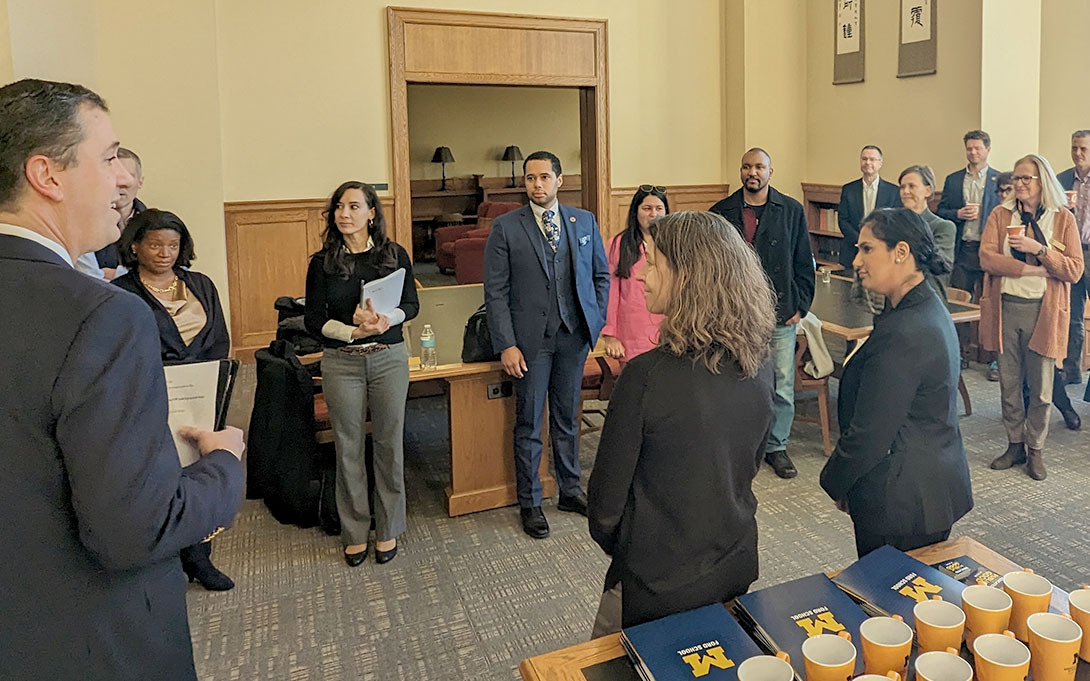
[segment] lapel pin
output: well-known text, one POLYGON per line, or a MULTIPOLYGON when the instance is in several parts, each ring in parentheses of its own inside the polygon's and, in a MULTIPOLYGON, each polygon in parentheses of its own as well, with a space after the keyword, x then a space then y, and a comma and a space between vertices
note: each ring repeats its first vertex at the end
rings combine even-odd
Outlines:
POLYGON ((573 216, 569 218, 570 223, 571 222, 574 223, 576 222, 576 218, 573 216))

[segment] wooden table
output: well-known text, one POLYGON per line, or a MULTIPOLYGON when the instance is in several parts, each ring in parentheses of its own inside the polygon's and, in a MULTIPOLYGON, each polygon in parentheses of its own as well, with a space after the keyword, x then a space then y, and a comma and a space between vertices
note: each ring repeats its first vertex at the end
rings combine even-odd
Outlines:
MULTIPOLYGON (((627 677, 622 671, 626 665, 632 677, 638 678, 627 659, 618 634, 612 634, 600 638, 542 655, 523 660, 519 668, 524 681, 589 681, 600 678, 615 678, 605 671, 607 667, 612 667, 617 679, 627 677), (593 670, 587 669, 600 664, 604 666, 593 670)), ((948 559, 966 556, 1001 574, 1022 568, 1006 558, 968 537, 960 537, 908 552, 912 556, 929 565, 948 559)), ((1066 609, 1066 596, 1063 604, 1066 609)))

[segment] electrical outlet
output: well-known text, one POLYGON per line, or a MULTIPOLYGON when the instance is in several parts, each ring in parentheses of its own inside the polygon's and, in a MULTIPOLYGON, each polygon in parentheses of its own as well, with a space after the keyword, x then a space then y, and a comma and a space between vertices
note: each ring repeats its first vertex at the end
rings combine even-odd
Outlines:
POLYGON ((490 400, 513 396, 513 385, 509 380, 501 383, 487 385, 487 399, 490 400))

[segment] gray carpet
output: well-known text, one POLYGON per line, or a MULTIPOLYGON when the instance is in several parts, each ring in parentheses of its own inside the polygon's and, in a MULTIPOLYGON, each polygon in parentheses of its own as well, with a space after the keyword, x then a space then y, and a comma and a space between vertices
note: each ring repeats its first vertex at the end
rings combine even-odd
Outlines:
MULTIPOLYGON (((585 518, 545 507, 553 534, 540 542, 521 533, 517 511, 512 508, 447 518, 443 488, 449 475, 444 397, 411 400, 408 409, 406 478, 410 516, 397 559, 380 567, 371 560, 352 570, 342 562, 340 541, 319 531, 277 524, 260 502, 246 501, 233 528, 215 540, 214 562, 236 580, 237 588, 227 593, 209 593, 191 584, 188 599, 198 675, 203 680, 332 680, 517 679, 521 659, 587 640, 608 560, 588 536, 585 518)), ((954 535, 969 535, 1069 589, 1090 581, 1090 470, 1090 436, 1066 430, 1055 410, 1046 451, 1049 475, 1045 482, 1032 481, 1020 470, 990 471, 986 464, 1006 447, 999 415, 998 385, 985 381, 980 366, 965 372, 975 412, 961 421, 973 479, 976 508, 954 528, 954 535)), ((800 472, 796 480, 781 480, 765 465, 754 484, 759 503, 761 577, 755 588, 848 564, 855 558, 851 525, 816 485, 823 461, 817 424, 796 423, 790 452, 800 472)), ((229 422, 244 427, 253 401, 254 366, 244 366, 229 422)), ((586 476, 592 469, 598 434, 583 437, 581 458, 586 476)), ((1090 408, 1077 398, 1073 404, 1090 426, 1090 408)), ((1072 399, 1082 396, 1082 386, 1070 386, 1072 399)), ((803 409, 817 414, 812 400, 803 409)))

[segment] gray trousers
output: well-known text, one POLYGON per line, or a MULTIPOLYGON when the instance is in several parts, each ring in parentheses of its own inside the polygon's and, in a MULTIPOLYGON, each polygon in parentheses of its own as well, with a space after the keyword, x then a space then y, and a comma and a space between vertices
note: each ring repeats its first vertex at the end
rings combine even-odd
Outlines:
POLYGON ((591 639, 598 638, 605 635, 620 632, 622 627, 622 586, 619 581, 615 586, 603 592, 592 630, 591 639))
POLYGON ((1028 344, 1034 330, 1041 307, 1041 301, 1002 295, 1002 326, 1001 330, 1003 350, 998 357, 1003 422, 1009 443, 1024 443, 1028 448, 1043 449, 1048 430, 1055 362, 1052 358, 1044 357, 1029 349, 1028 344), (1028 387, 1028 409, 1025 405, 1022 391, 1023 381, 1028 387))
POLYGON ((395 539, 406 528, 406 504, 404 478, 404 431, 405 409, 409 381, 408 350, 405 343, 398 343, 385 350, 365 355, 350 355, 338 350, 325 349, 322 360, 323 392, 328 405, 337 456, 336 504, 342 527, 341 538, 345 545, 368 544, 371 515, 368 493, 368 474, 365 462, 366 422, 369 406, 372 419, 372 436, 374 447, 374 511, 377 541, 395 539))

